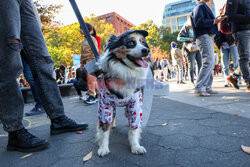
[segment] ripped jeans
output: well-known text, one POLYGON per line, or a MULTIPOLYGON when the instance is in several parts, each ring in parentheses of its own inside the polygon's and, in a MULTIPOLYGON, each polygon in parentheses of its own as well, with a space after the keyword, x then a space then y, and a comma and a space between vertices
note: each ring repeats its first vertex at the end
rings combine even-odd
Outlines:
POLYGON ((37 20, 36 19, 30 0, 1 0, 0 3, 0 119, 3 124, 4 130, 8 132, 14 131, 23 128, 23 123, 22 125, 24 105, 22 94, 16 79, 22 71, 22 64, 20 54, 20 50, 23 48, 27 54, 25 58, 30 66, 43 106, 50 119, 53 119, 64 115, 64 109, 57 83, 53 77, 53 62, 50 56, 37 20))

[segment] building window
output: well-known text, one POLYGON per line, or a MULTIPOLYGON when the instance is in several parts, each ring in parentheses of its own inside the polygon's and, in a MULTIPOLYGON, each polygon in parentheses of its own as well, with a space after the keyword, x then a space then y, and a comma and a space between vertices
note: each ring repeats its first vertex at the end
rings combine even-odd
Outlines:
POLYGON ((173 25, 172 28, 173 31, 176 31, 177 29, 175 25, 173 25))
POLYGON ((176 18, 173 18, 172 20, 172 24, 176 24, 176 18))
POLYGON ((170 19, 166 20, 166 25, 169 26, 170 24, 170 19))
POLYGON ((178 24, 178 29, 180 30, 183 26, 186 21, 187 21, 187 17, 185 16, 183 17, 181 17, 177 18, 178 24))
POLYGON ((111 20, 111 17, 107 17, 106 20, 109 21, 111 20))

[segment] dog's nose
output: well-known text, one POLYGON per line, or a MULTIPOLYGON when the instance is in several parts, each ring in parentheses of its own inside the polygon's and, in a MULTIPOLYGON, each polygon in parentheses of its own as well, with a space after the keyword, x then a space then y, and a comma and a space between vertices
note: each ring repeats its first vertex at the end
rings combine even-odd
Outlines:
POLYGON ((141 50, 141 51, 143 55, 143 56, 147 56, 149 53, 149 49, 145 48, 141 50))

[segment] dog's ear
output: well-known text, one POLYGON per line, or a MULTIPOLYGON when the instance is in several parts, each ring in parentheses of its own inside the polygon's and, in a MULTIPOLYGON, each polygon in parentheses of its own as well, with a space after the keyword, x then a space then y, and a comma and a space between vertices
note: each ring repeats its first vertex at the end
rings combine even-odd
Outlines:
POLYGON ((112 34, 109 39, 108 41, 104 46, 104 51, 106 51, 108 49, 114 48, 111 46, 113 46, 116 41, 117 43, 118 37, 116 35, 112 34))

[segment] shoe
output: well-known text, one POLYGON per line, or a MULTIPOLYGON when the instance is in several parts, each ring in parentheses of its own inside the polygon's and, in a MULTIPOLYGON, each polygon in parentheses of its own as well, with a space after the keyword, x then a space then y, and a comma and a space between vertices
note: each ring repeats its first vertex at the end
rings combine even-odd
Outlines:
POLYGON ((192 89, 195 89, 196 84, 192 84, 192 89))
POLYGON ((24 128, 17 131, 11 132, 9 132, 9 136, 8 140, 7 151, 12 151, 29 152, 35 152, 43 150, 47 148, 48 148, 49 144, 47 140, 43 140, 38 138, 30 133, 25 129, 24 128))
POLYGON ((232 77, 233 76, 228 76, 227 79, 234 87, 234 88, 239 89, 238 80, 232 77))
POLYGON ((84 102, 87 104, 93 104, 97 102, 96 98, 92 96, 89 96, 84 102))
POLYGON ((246 91, 249 92, 250 92, 250 83, 248 83, 247 86, 246 91))
POLYGON ((211 91, 207 91, 207 93, 212 94, 218 94, 218 92, 214 90, 209 90, 211 91))
POLYGON ((187 84, 183 81, 178 82, 181 84, 187 84))
POLYGON ((225 84, 224 87, 231 87, 231 84, 227 83, 229 84, 225 84))
POLYGON ((203 92, 195 91, 196 94, 200 96, 207 97, 211 96, 210 95, 209 93, 205 91, 203 92))
POLYGON ((79 95, 79 100, 82 100, 82 95, 79 95))
POLYGON ((43 107, 35 107, 30 111, 25 113, 25 116, 28 116, 37 115, 45 113, 45 111, 43 107))
POLYGON ((73 120, 69 118, 66 116, 61 116, 61 117, 54 119, 51 121, 50 132, 51 135, 55 135, 67 132, 73 132, 77 131, 86 130, 88 126, 88 124, 78 124, 73 120))
POLYGON ((179 82, 181 81, 177 81, 177 84, 181 83, 179 82))

